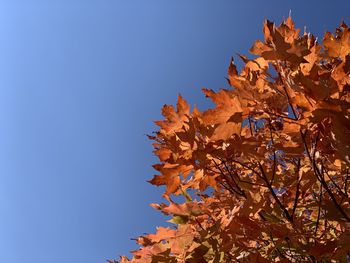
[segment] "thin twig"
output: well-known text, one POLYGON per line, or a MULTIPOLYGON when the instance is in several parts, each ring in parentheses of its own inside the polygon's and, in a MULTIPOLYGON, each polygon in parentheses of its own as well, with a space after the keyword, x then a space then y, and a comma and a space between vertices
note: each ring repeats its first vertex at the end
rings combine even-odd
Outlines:
POLYGON ((300 158, 298 159, 297 168, 297 175, 298 173, 297 184, 296 193, 295 197, 294 202, 292 213, 292 218, 294 218, 294 215, 297 207, 299 195, 300 195, 300 190, 301 176, 299 176, 299 172, 301 163, 300 158))
POLYGON ((303 142, 305 149, 307 155, 310 161, 313 165, 312 166, 317 179, 318 179, 323 186, 330 197, 332 201, 338 210, 348 222, 350 222, 350 218, 349 217, 345 212, 337 201, 331 190, 329 188, 327 184, 324 179, 324 177, 321 173, 316 164, 315 160, 312 159, 309 149, 308 149, 305 137, 306 136, 306 132, 304 133, 301 131, 300 131, 303 142))
POLYGON ((279 206, 283 211, 285 215, 288 220, 288 221, 293 222, 293 219, 286 208, 281 202, 277 196, 273 189, 269 183, 268 179, 262 166, 259 162, 258 164, 261 171, 262 177, 263 177, 265 181, 268 186, 268 188, 270 191, 273 197, 279 206))
POLYGON ((319 224, 321 211, 322 197, 322 185, 321 183, 320 188, 319 199, 318 212, 316 224, 315 229, 315 239, 316 237, 319 224))

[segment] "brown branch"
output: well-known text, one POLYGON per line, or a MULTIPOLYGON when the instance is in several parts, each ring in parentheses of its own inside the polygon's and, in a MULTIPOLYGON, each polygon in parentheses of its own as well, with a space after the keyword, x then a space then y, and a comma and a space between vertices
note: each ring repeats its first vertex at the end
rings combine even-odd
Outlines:
POLYGON ((347 168, 346 174, 347 172, 346 177, 344 183, 344 187, 343 185, 344 191, 345 193, 348 198, 348 194, 347 190, 348 192, 347 188, 347 184, 349 176, 349 169, 347 168))
MULTIPOLYGON (((266 187, 267 189, 267 186, 265 185, 254 182, 249 182, 241 179, 237 174, 236 172, 236 176, 239 181, 239 182, 248 184, 262 187, 266 187)), ((222 160, 220 159, 223 163, 225 167, 225 168, 229 173, 233 178, 233 174, 229 171, 229 168, 228 168, 226 163, 222 160)), ((251 170, 250 168, 249 170, 251 170)))
POLYGON ((200 227, 203 231, 207 231, 206 230, 202 225, 199 220, 195 217, 195 220, 200 227))
POLYGON ((254 136, 253 130, 252 129, 251 116, 250 114, 248 118, 250 131, 252 136, 254 136))
POLYGON ((269 188, 267 186, 262 184, 251 182, 246 181, 241 179, 238 180, 242 183, 244 183, 256 186, 264 187, 269 188))
POLYGON ((232 160, 232 162, 236 163, 242 166, 242 167, 247 169, 250 170, 261 178, 260 173, 259 173, 252 168, 245 164, 241 162, 236 160, 232 160))
MULTIPOLYGON (((242 194, 238 192, 234 189, 233 189, 231 185, 228 186, 223 183, 226 182, 228 184, 227 180, 223 181, 225 182, 220 182, 218 183, 232 194, 235 195, 235 194, 240 195, 242 194)), ((215 174, 220 173, 221 175, 221 172, 215 171, 208 167, 206 167, 206 169, 214 173, 215 174)))
MULTIPOLYGON (((347 193, 343 192, 343 191, 340 187, 333 179, 329 174, 328 171, 326 171, 324 172, 333 184, 337 189, 340 194, 347 198, 348 198, 348 197, 347 193)), ((324 167, 323 163, 322 165, 322 169, 324 167)))
POLYGON ((294 216, 297 206, 300 193, 300 186, 301 180, 301 176, 299 176, 299 172, 301 164, 300 158, 298 159, 297 168, 298 177, 297 180, 297 184, 296 193, 293 206, 292 214, 292 218, 294 218, 294 216))
POLYGON ((306 142, 305 135, 306 137, 306 132, 304 133, 301 131, 300 131, 303 142, 305 149, 307 155, 309 159, 312 164, 313 169, 316 176, 316 177, 323 186, 330 197, 332 201, 338 210, 348 222, 350 222, 350 218, 349 217, 345 212, 337 201, 331 190, 329 188, 326 182, 325 182, 323 174, 321 174, 321 173, 317 166, 316 162, 312 158, 306 142))
POLYGON ((272 112, 266 112, 267 114, 277 117, 283 118, 283 121, 300 125, 300 123, 294 118, 292 118, 287 115, 280 114, 272 112))
POLYGON ((224 178, 226 182, 232 190, 234 192, 239 195, 244 197, 247 198, 247 197, 244 191, 242 190, 234 179, 235 178, 230 178, 233 180, 231 180, 227 177, 225 172, 221 169, 220 165, 213 159, 213 161, 216 167, 220 172, 220 173, 224 178), (232 182, 234 185, 234 186, 230 183, 232 182), (236 190, 235 188, 236 186, 236 190))
POLYGON ((315 239, 316 237, 319 224, 321 211, 322 197, 322 185, 321 183, 320 188, 319 199, 318 212, 316 224, 315 229, 315 239))
POLYGON ((271 178, 270 183, 271 187, 275 178, 276 168, 277 163, 276 156, 276 152, 274 148, 274 143, 272 130, 272 126, 271 122, 269 122, 269 126, 271 141, 273 153, 273 169, 271 178))
POLYGON ((281 202, 274 191, 272 187, 269 183, 269 181, 261 164, 262 163, 258 163, 261 171, 262 176, 270 191, 273 197, 277 203, 284 213, 289 222, 293 222, 293 219, 289 213, 286 208, 281 202))
POLYGON ((275 249, 277 252, 281 257, 282 258, 286 259, 286 257, 280 250, 277 246, 273 239, 273 236, 271 230, 270 233, 270 238, 274 247, 275 247, 275 249))
MULTIPOLYGON (((234 178, 235 176, 238 180, 240 182, 246 182, 242 180, 241 180, 239 176, 238 176, 236 172, 235 174, 236 176, 232 173, 231 169, 229 169, 229 168, 224 160, 220 159, 226 170, 229 174, 234 182, 236 187, 237 187, 239 191, 243 193, 246 198, 246 196, 244 190, 241 188, 235 180, 234 178)), ((248 181, 247 183, 249 183, 248 181)))

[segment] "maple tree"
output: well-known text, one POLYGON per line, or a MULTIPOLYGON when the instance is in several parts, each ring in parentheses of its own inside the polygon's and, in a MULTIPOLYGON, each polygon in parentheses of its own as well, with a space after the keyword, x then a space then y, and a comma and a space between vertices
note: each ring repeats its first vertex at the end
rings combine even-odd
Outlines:
POLYGON ((350 181, 349 177, 350 143, 350 28, 343 22, 333 34, 327 32, 321 42, 309 33, 301 34, 289 16, 279 27, 267 20, 263 25, 264 41, 257 40, 249 51, 254 55, 253 59, 240 55, 244 65, 239 73, 232 58, 228 71, 228 81, 231 87, 217 92, 207 89, 202 92, 215 103, 215 107, 202 112, 195 108, 191 111, 186 101, 179 95, 176 109, 166 104, 161 111, 165 119, 156 122, 160 129, 151 138, 154 142, 154 153, 159 157, 160 163, 153 166, 159 173, 149 183, 158 186, 165 186, 164 196, 168 203, 154 204, 150 206, 173 218, 169 221, 175 226, 158 228, 155 234, 144 235, 136 239, 141 248, 133 252, 133 258, 121 257, 120 262, 146 263, 151 262, 345 262, 350 260, 350 181), (175 202, 173 196, 184 196, 183 203, 175 202))

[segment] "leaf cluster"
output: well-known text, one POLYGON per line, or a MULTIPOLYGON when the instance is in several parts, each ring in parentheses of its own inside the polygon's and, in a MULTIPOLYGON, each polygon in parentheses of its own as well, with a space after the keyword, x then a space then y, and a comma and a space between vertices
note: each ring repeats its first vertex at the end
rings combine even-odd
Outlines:
POLYGON ((232 88, 215 91, 204 88, 203 93, 215 103, 215 107, 202 112, 196 108, 192 109, 180 95, 176 107, 165 105, 162 110, 164 119, 156 122, 160 129, 150 138, 154 141, 154 152, 159 158, 159 163, 154 165, 157 173, 149 183, 158 186, 165 186, 164 198, 169 202, 151 206, 172 217, 173 227, 159 227, 155 233, 142 236, 136 239, 141 248, 133 252, 133 258, 121 257, 120 262, 150 263, 155 262, 345 262, 349 260, 350 244, 350 200, 349 196, 350 126, 350 28, 343 22, 333 34, 327 32, 320 43, 312 34, 300 33, 290 17, 278 26, 266 20, 263 27, 264 41, 257 40, 250 49, 254 59, 239 55, 245 65, 239 72, 232 58, 228 71, 228 82, 232 88), (186 200, 182 203, 175 202, 173 196, 180 196, 186 200))

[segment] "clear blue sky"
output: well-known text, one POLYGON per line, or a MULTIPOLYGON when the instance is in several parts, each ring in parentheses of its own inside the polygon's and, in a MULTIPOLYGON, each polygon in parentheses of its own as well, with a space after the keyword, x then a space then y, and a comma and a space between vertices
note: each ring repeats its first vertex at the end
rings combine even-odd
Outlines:
POLYGON ((160 118, 160 108, 165 103, 175 103, 178 92, 202 108, 209 106, 199 91, 203 87, 216 89, 227 86, 225 79, 230 56, 238 53, 246 53, 254 40, 262 37, 261 29, 264 17, 279 22, 291 11, 298 27, 304 27, 321 37, 326 30, 333 30, 343 18, 350 24, 350 1, 315 1, 157 0, 41 0, 1 0, 0 5, 0 263, 98 263, 125 253, 136 247, 130 238, 154 230, 155 226, 162 224, 162 217, 147 204, 159 201, 161 191, 145 182, 153 176, 151 165, 156 161, 151 152, 152 148, 145 135, 155 129, 152 121, 160 118))

